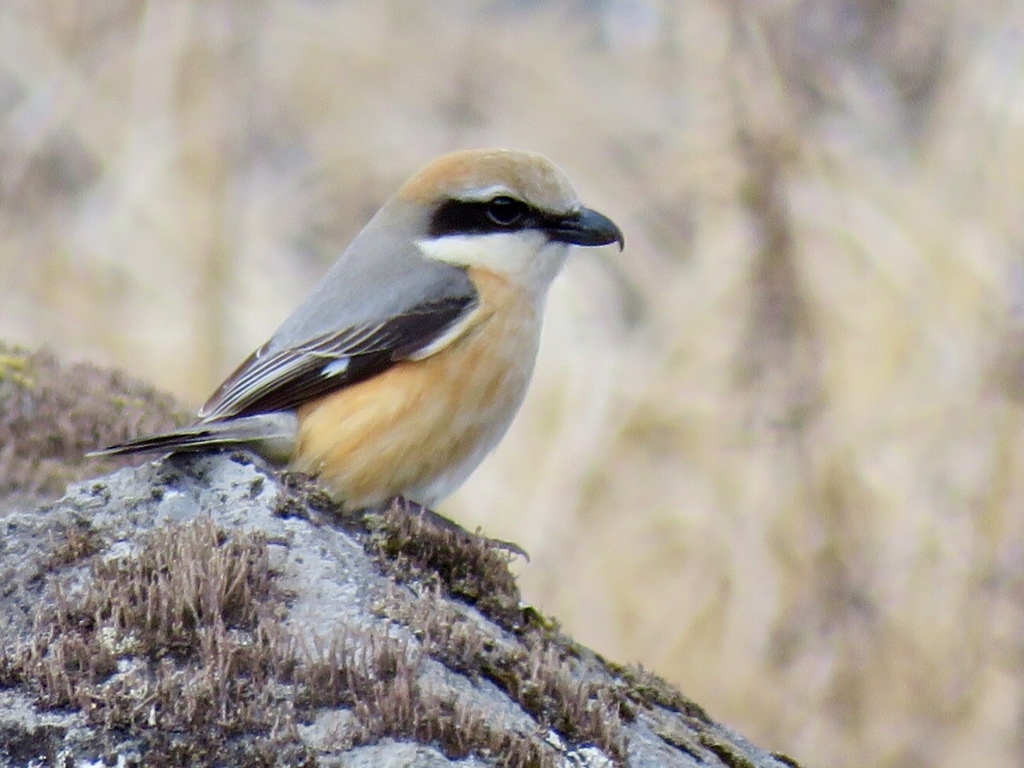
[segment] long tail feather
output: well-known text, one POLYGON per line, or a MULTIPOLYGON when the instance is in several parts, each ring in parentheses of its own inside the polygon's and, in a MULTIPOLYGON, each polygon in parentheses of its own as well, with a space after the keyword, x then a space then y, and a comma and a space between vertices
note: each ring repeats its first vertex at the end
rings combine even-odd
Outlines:
POLYGON ((241 446, 252 447, 270 458, 287 457, 291 453, 297 431, 297 420, 294 414, 289 412, 277 412, 215 422, 202 423, 165 433, 138 438, 90 452, 86 456, 109 456, 157 452, 196 452, 220 447, 241 446))
POLYGON ((86 456, 108 456, 138 453, 173 451, 180 452, 201 450, 205 448, 227 444, 234 441, 226 439, 224 435, 220 435, 207 429, 197 430, 184 430, 134 439, 90 452, 86 456))

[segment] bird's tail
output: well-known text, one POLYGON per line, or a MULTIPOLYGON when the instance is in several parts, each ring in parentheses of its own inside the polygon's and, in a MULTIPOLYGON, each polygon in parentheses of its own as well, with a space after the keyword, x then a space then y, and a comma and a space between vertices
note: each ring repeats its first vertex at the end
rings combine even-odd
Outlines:
POLYGON ((88 457, 158 452, 194 452, 227 447, 250 447, 271 460, 287 461, 294 450, 298 425, 296 416, 290 412, 277 412, 209 422, 202 422, 170 432, 137 438, 87 453, 88 457))

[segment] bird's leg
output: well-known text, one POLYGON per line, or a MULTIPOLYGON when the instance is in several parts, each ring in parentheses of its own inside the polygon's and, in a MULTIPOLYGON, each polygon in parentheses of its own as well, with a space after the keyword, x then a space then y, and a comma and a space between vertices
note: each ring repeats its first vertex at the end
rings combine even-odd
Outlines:
POLYGON ((459 536, 481 539, 486 546, 507 551, 514 555, 521 556, 529 563, 530 558, 527 552, 513 542, 489 538, 479 533, 470 532, 457 523, 425 506, 398 495, 385 504, 383 508, 391 508, 416 517, 425 524, 432 526, 436 529, 453 533, 459 536))

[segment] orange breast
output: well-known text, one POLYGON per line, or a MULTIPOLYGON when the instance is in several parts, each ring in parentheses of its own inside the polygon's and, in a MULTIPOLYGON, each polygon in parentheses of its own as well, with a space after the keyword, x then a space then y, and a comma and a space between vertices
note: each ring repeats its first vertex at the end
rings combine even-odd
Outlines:
POLYGON ((292 467, 318 476, 335 495, 351 508, 371 506, 398 494, 430 506, 456 489, 503 436, 523 400, 535 360, 540 328, 540 309, 528 295, 499 276, 480 270, 469 270, 480 296, 480 308, 464 332, 445 348, 422 360, 401 362, 377 376, 300 407, 298 443, 292 467))

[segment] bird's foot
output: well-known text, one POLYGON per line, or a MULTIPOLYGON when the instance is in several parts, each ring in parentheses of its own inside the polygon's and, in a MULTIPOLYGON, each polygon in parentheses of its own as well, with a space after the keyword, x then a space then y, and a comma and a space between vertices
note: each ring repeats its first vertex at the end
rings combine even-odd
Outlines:
POLYGON ((512 542, 487 537, 478 532, 471 532, 452 520, 417 502, 399 496, 393 498, 384 507, 394 509, 417 518, 423 523, 439 530, 449 532, 461 537, 465 537, 478 540, 490 548, 504 550, 516 556, 522 557, 529 563, 530 558, 527 552, 518 545, 512 542))

